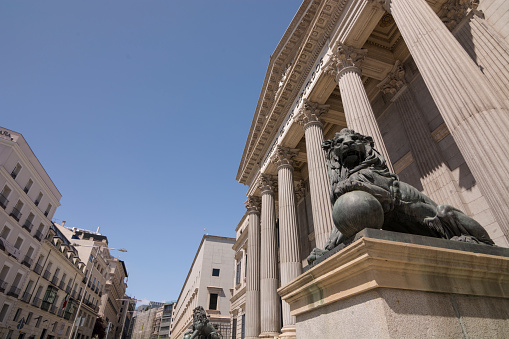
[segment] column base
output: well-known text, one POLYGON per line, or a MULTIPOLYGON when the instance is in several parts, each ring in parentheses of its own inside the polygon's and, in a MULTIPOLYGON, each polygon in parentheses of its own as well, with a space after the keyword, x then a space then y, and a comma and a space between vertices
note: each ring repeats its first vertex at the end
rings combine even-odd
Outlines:
POLYGON ((264 332, 259 335, 259 338, 278 338, 280 334, 281 333, 275 332, 264 332))
POLYGON ((291 326, 286 326, 281 329, 282 333, 279 337, 280 338, 290 339, 294 339, 297 337, 296 334, 296 326, 294 325, 289 325, 291 326))

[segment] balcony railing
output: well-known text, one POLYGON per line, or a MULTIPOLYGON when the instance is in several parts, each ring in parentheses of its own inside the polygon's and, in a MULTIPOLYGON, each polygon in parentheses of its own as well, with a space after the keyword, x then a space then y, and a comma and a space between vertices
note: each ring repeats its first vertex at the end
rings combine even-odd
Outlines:
POLYGON ((52 304, 49 309, 49 312, 53 314, 57 313, 56 312, 56 306, 53 304, 52 304))
POLYGON ((9 201, 3 194, 0 194, 0 206, 5 209, 9 201))
POLYGON ((43 236, 41 232, 40 231, 36 231, 35 236, 34 234, 34 238, 35 238, 40 241, 42 241, 43 236))
POLYGON ((43 278, 49 281, 50 280, 50 276, 51 274, 49 270, 46 270, 43 275, 43 278))
POLYGON ((73 292, 72 290, 71 297, 74 298, 75 298, 76 293, 75 289, 73 292))
POLYGON ((69 284, 68 284, 65 290, 67 293, 70 293, 71 289, 71 285, 69 284))
POLYGON ((27 255, 26 255, 23 260, 22 263, 24 265, 29 268, 30 268, 33 262, 33 259, 31 258, 27 255))
POLYGON ((11 175, 11 176, 14 180, 17 176, 19 174, 14 171, 16 170, 13 170, 10 175, 11 175))
POLYGON ((13 207, 12 212, 11 210, 10 216, 12 216, 15 220, 19 222, 20 218, 21 218, 22 214, 16 207, 13 207))
POLYGON ((34 271, 35 273, 40 275, 41 271, 42 273, 43 266, 38 263, 37 263, 34 268, 34 271))
POLYGON ((5 290, 7 286, 7 282, 6 282, 2 280, 0 280, 0 292, 5 292, 5 290))
POLYGON ((24 292, 22 297, 21 300, 27 303, 29 303, 29 302, 31 298, 32 294, 27 292, 24 292))
POLYGON ((59 284, 59 288, 62 290, 64 290, 65 283, 66 282, 62 279, 59 284))
POLYGON ((49 212, 47 211, 45 211, 44 214, 46 217, 48 216, 49 212))
POLYGON ((27 219, 23 225, 22 227, 26 229, 29 232, 33 231, 32 230, 33 225, 30 220, 27 219))
POLYGON ((40 200, 35 200, 34 202, 35 206, 38 206, 40 202, 40 200))
POLYGON ((85 276, 82 280, 83 283, 86 283, 87 279, 85 276))
POLYGON ((55 274, 55 277, 54 275, 51 281, 51 283, 55 285, 56 286, 58 286, 58 278, 55 274))
POLYGON ((16 298, 18 298, 19 295, 21 290, 16 286, 11 286, 11 287, 8 292, 7 295, 12 296, 16 298))
POLYGON ((39 297, 34 297, 33 302, 32 300, 32 305, 36 307, 40 307, 41 305, 42 299, 38 298, 39 297))

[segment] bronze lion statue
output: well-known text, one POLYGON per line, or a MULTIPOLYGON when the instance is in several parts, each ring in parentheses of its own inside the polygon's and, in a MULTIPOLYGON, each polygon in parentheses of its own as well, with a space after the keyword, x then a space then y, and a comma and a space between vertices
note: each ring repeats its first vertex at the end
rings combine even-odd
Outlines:
POLYGON ((428 197, 411 185, 400 181, 397 175, 389 172, 384 157, 374 149, 374 143, 371 137, 365 136, 348 129, 343 129, 331 139, 323 142, 322 147, 326 152, 328 173, 331 185, 331 202, 333 206, 333 219, 335 227, 324 249, 315 248, 307 259, 310 264, 326 252, 332 249, 365 228, 377 228, 385 230, 490 245, 494 245, 488 234, 480 224, 457 209, 448 205, 438 205, 428 197))
POLYGON ((210 323, 206 313, 202 306, 199 306, 193 309, 193 320, 192 329, 188 331, 184 334, 184 339, 221 339, 220 334, 217 332, 215 327, 210 323))

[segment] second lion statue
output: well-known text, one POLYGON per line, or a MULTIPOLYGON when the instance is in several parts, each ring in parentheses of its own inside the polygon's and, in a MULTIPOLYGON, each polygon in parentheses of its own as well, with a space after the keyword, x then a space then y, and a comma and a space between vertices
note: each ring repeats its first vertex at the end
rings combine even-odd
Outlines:
POLYGON ((315 248, 307 259, 311 265, 316 259, 353 236, 364 228, 378 228, 386 230, 489 245, 494 245, 485 229, 476 221, 451 205, 439 205, 414 187, 399 180, 396 174, 389 172, 384 158, 374 147, 374 143, 371 137, 363 135, 349 129, 343 129, 331 139, 323 142, 322 147, 326 152, 328 173, 331 186, 331 202, 333 206, 333 218, 335 227, 324 249, 315 248))

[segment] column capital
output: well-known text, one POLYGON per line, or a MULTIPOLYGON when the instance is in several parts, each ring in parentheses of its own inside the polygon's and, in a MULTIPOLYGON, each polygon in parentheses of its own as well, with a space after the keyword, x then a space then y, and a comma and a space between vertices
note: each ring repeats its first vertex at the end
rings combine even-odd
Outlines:
POLYGON ((329 60, 323 71, 328 74, 333 75, 338 83, 341 77, 345 72, 349 71, 353 71, 361 75, 361 71, 360 67, 365 58, 367 53, 367 49, 359 49, 348 46, 338 42, 329 54, 329 60))
POLYGON ((454 30, 454 29, 472 10, 476 10, 479 5, 479 0, 448 0, 443 4, 441 9, 439 13, 442 21, 450 31, 454 30))
POLYGON ((262 194, 269 194, 274 195, 275 192, 277 188, 277 181, 274 177, 274 176, 266 174, 262 174, 259 179, 258 182, 258 187, 261 191, 262 194))
POLYGON ((248 197, 245 203, 244 204, 249 214, 259 214, 261 209, 261 200, 259 197, 255 196, 248 196, 248 197))
POLYGON ((291 149, 291 148, 278 145, 271 161, 278 166, 278 170, 282 168, 288 168, 293 171, 294 162, 294 158, 298 155, 299 150, 295 149, 291 149))
POLYGON ((399 60, 397 60, 394 65, 391 71, 387 75, 377 86, 380 90, 380 91, 393 97, 401 90, 406 86, 405 71, 399 60))
POLYGON ((298 113, 296 117, 296 122, 303 126, 305 130, 308 126, 317 125, 323 129, 323 125, 321 121, 320 116, 328 111, 330 105, 321 105, 317 103, 312 102, 304 98, 304 105, 300 108, 298 113))

